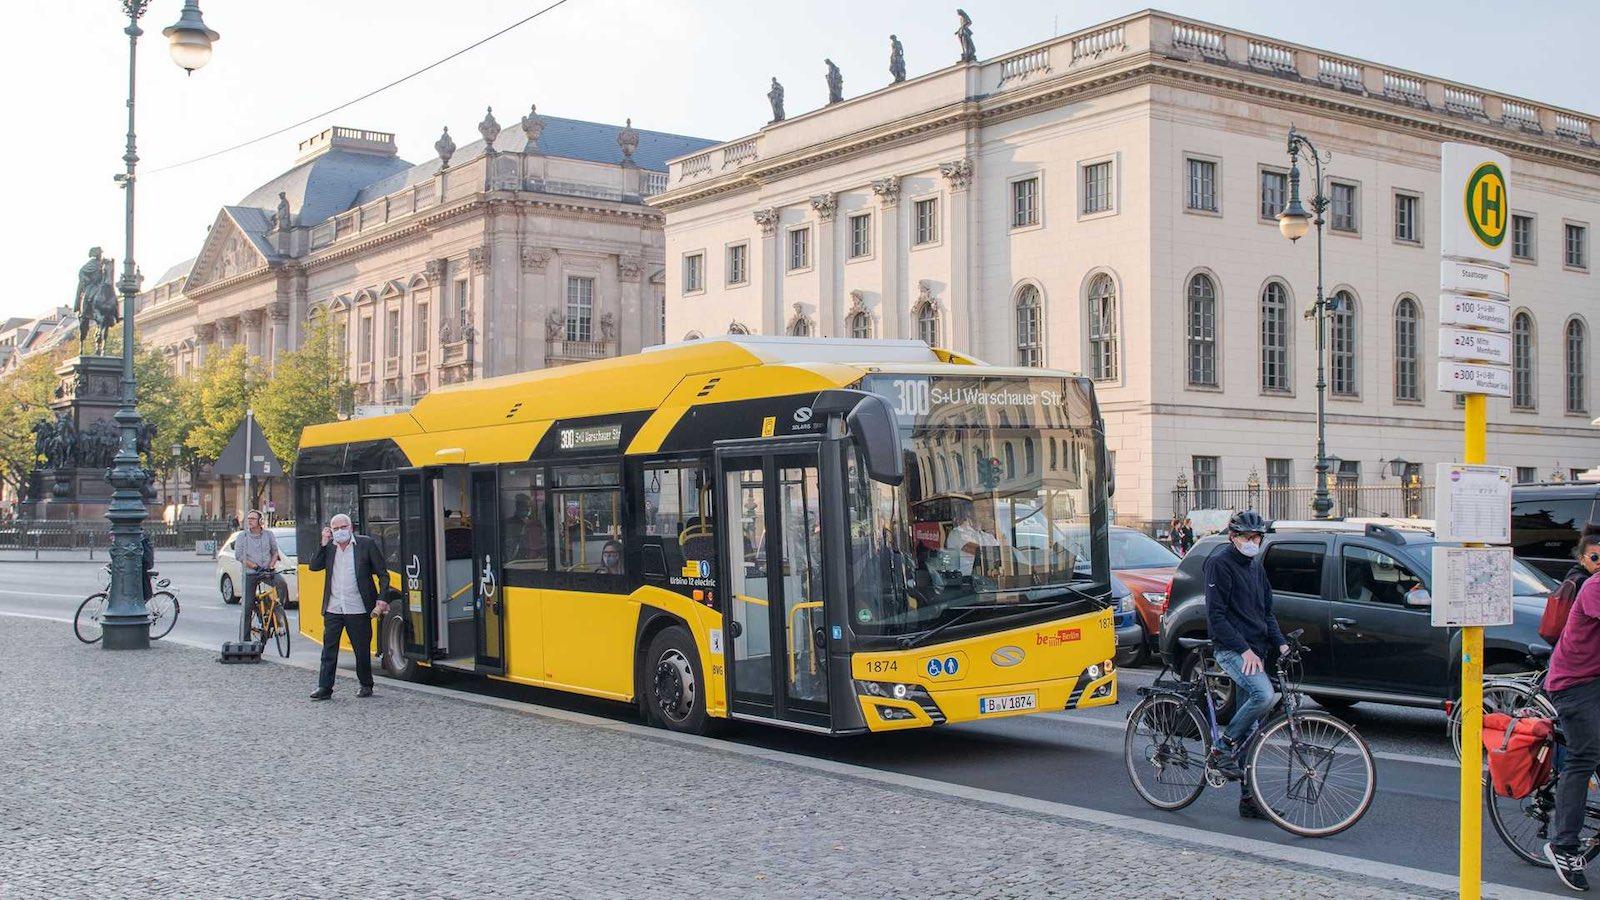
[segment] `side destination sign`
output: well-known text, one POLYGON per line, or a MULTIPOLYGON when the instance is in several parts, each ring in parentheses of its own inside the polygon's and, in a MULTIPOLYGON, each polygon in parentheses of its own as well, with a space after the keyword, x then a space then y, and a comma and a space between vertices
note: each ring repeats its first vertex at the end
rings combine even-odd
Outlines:
POLYGON ((1443 259, 1441 263, 1441 288, 1445 291, 1482 294, 1509 300, 1510 290, 1510 275, 1508 271, 1496 267, 1480 265, 1453 259, 1443 259))
POLYGON ((1446 292, 1441 295, 1439 305, 1441 325, 1474 327, 1500 332, 1510 332, 1510 304, 1505 301, 1465 296, 1446 292))
POLYGON ((604 425, 566 428, 559 431, 559 449, 564 450, 613 449, 619 446, 622 432, 621 423, 604 425))
POLYGON ((1439 355, 1442 360, 1454 360, 1466 362, 1483 362, 1507 365, 1511 363, 1512 350, 1510 336, 1503 334, 1442 326, 1439 330, 1439 355))
POLYGON ((1475 393, 1498 397, 1509 397, 1511 393, 1511 370, 1509 366, 1455 362, 1448 360, 1440 360, 1438 368, 1438 390, 1450 393, 1475 393))

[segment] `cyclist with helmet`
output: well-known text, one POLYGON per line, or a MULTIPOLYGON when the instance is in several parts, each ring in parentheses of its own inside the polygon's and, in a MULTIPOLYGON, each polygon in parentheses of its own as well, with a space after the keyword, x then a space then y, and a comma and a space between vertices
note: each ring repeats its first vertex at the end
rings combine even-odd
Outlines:
POLYGON ((1269 523, 1251 509, 1234 514, 1227 527, 1229 546, 1214 553, 1205 561, 1204 571, 1209 632, 1216 661, 1236 685, 1242 701, 1212 752, 1212 766, 1226 775, 1241 780, 1240 815, 1247 818, 1261 817, 1246 784, 1236 755, 1258 720, 1273 707, 1277 699, 1271 679, 1266 673, 1266 662, 1274 647, 1281 655, 1290 649, 1273 613, 1271 586, 1258 558, 1269 523))

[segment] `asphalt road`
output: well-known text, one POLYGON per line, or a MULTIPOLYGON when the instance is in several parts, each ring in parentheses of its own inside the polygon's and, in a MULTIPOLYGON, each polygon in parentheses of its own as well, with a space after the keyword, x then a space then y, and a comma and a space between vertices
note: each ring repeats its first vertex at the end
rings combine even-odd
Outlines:
MULTIPOLYGON (((1235 790, 1209 790, 1196 804, 1178 813, 1163 813, 1144 804, 1128 785, 1122 754, 1123 723, 1136 697, 1135 688, 1154 679, 1154 669, 1122 670, 1120 706, 1064 714, 1047 714, 907 733, 837 740, 767 728, 739 727, 729 740, 954 783, 1091 808, 1216 833, 1230 834, 1451 874, 1456 865, 1457 776, 1440 712, 1362 704, 1347 714, 1378 755, 1378 794, 1364 820, 1342 835, 1320 840, 1297 839, 1262 821, 1241 821, 1234 812, 1235 790)), ((64 563, 0 562, 0 612, 69 620, 83 596, 103 585, 103 561, 64 563)), ((214 646, 237 635, 240 609, 220 603, 211 561, 160 561, 160 569, 176 588, 183 608, 173 636, 214 646)), ((464 677, 444 677, 435 680, 462 689, 623 718, 633 715, 630 707, 464 677)), ((1552 874, 1516 860, 1484 822, 1484 880, 1533 890, 1560 890, 1552 874)), ((291 655, 313 660, 320 648, 296 633, 291 655)))

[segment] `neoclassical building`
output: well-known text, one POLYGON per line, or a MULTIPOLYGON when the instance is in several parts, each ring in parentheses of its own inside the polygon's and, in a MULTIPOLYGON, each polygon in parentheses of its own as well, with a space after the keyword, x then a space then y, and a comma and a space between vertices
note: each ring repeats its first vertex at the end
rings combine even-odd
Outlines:
POLYGON ((218 213, 195 257, 172 268, 140 296, 140 340, 164 349, 180 372, 200 364, 208 353, 241 344, 268 365, 281 352, 298 346, 311 319, 330 316, 347 351, 348 373, 362 406, 405 406, 440 384, 631 352, 662 340, 663 248, 662 215, 643 201, 665 184, 666 160, 710 145, 707 140, 536 114, 502 128, 491 110, 477 127, 479 139, 458 148, 448 128, 435 145, 436 157, 418 165, 399 159, 392 133, 332 127, 301 142, 294 166, 218 213))
POLYGON ((1286 134, 1293 125, 1327 153, 1326 291, 1342 303, 1329 324, 1328 442, 1341 510, 1350 514, 1428 514, 1422 495, 1435 462, 1459 459, 1461 423, 1453 397, 1436 390, 1441 141, 1487 144, 1512 157, 1514 398, 1491 401, 1490 458, 1529 480, 1571 476, 1600 462, 1600 437, 1594 429, 1600 287, 1592 260, 1592 230, 1600 224, 1600 149, 1593 115, 1156 11, 1145 11, 987 59, 960 61, 953 41, 947 67, 782 119, 741 138, 672 160, 667 188, 649 202, 666 212, 667 331, 674 340, 730 331, 922 339, 1004 364, 1046 365, 1092 375, 1106 416, 1119 487, 1116 512, 1126 521, 1164 520, 1176 507, 1235 505, 1252 495, 1275 516, 1302 515, 1313 479, 1316 329, 1303 315, 1316 293, 1315 241, 1287 242, 1274 219, 1287 200, 1286 134))

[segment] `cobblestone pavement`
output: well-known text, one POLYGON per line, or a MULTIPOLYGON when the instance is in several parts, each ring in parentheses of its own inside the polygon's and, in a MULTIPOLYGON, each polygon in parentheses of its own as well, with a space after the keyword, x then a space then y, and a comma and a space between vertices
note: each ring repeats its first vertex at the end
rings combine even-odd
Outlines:
POLYGON ((110 653, 77 644, 60 624, 0 616, 0 761, 0 897, 697 897, 718 894, 769 897, 1250 897, 1363 898, 1440 895, 1402 885, 1045 816, 1014 812, 690 745, 499 709, 380 682, 375 699, 355 699, 352 679, 342 677, 333 702, 310 704, 311 673, 282 665, 219 666, 206 651, 160 644, 147 653, 110 653))

